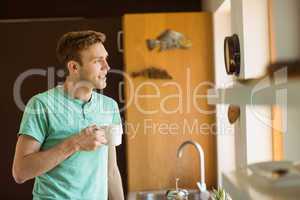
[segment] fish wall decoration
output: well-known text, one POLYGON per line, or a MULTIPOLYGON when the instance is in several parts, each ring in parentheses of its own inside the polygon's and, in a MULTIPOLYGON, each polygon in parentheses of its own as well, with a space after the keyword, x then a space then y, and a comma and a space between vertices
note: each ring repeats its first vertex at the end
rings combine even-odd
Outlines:
POLYGON ((173 79, 172 77, 166 70, 157 68, 158 67, 150 67, 143 70, 137 72, 133 72, 131 73, 131 77, 135 78, 140 76, 152 79, 173 79))
POLYGON ((159 51, 163 51, 173 49, 187 49, 191 47, 192 45, 191 41, 187 39, 186 38, 182 33, 177 32, 173 30, 167 29, 162 33, 155 39, 147 39, 146 42, 147 46, 150 51, 155 49, 155 48, 159 47, 159 51))

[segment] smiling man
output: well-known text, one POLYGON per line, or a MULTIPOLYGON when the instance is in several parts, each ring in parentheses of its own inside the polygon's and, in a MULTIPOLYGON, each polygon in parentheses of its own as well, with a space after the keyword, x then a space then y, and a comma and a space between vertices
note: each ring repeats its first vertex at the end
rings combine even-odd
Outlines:
POLYGON ((68 75, 64 84, 33 96, 28 103, 24 112, 20 127, 13 166, 13 177, 17 183, 22 183, 35 177, 35 182, 33 190, 33 200, 107 200, 108 196, 110 200, 120 200, 124 199, 120 173, 117 165, 115 145, 110 144, 105 136, 107 129, 102 129, 101 125, 113 125, 118 127, 119 135, 122 131, 121 120, 117 103, 112 99, 94 91, 94 89, 104 89, 106 85, 106 76, 110 68, 107 62, 108 54, 104 47, 105 35, 99 32, 91 31, 68 32, 60 38, 57 47, 57 56, 59 61, 67 67, 68 75))

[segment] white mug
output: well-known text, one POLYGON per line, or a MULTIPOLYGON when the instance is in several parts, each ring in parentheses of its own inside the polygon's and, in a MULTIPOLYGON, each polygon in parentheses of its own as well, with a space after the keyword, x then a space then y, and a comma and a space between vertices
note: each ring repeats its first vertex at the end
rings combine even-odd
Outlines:
POLYGON ((122 126, 120 125, 113 124, 109 125, 101 125, 98 127, 104 129, 105 133, 105 138, 107 139, 108 145, 115 146, 117 146, 121 144, 122 142, 122 126))

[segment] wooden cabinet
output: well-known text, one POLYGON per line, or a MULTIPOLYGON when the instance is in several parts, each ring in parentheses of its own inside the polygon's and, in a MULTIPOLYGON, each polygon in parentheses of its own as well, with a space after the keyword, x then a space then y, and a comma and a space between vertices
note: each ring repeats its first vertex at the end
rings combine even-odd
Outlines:
POLYGON ((176 158, 176 150, 182 142, 192 139, 200 143, 205 153, 206 181, 208 186, 215 186, 216 180, 216 149, 214 132, 215 124, 214 107, 207 105, 206 98, 201 98, 200 95, 205 95, 210 85, 213 81, 213 65, 212 16, 208 13, 162 13, 160 14, 132 14, 124 16, 124 44, 125 70, 128 75, 125 82, 125 92, 127 106, 126 115, 127 135, 126 133, 127 146, 128 180, 129 192, 143 190, 169 188, 175 187, 175 178, 180 177, 179 186, 185 188, 196 188, 196 182, 200 180, 199 169, 199 163, 196 150, 191 147, 186 148, 181 159, 176 158), (149 51, 146 45, 146 39, 154 39, 166 29, 170 29, 184 34, 192 43, 192 47, 186 50, 178 49, 159 52, 157 50, 149 51), (143 70, 152 66, 165 70, 174 78, 170 80, 151 79, 143 77, 131 78, 130 73, 143 70))

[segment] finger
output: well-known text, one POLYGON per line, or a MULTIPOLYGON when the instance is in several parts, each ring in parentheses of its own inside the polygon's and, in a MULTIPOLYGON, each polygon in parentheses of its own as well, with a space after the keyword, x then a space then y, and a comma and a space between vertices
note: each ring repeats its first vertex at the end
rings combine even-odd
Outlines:
POLYGON ((101 141, 102 144, 107 144, 108 142, 106 138, 104 136, 101 141))
POLYGON ((100 144, 97 146, 103 145, 101 144, 106 144, 107 142, 107 141, 105 137, 96 135, 95 138, 95 143, 100 144))
POLYGON ((97 130, 98 128, 99 127, 95 124, 94 124, 90 126, 92 130, 97 130))
POLYGON ((104 135, 105 134, 105 130, 100 128, 101 129, 96 129, 95 132, 97 134, 104 135))
POLYGON ((86 132, 91 133, 93 133, 93 129, 91 127, 87 127, 86 130, 86 132))
POLYGON ((95 124, 91 124, 87 126, 86 129, 89 129, 94 127, 98 125, 95 124))
POLYGON ((102 140, 106 140, 105 136, 102 134, 96 134, 96 140, 101 142, 102 140))
POLYGON ((101 126, 97 126, 98 130, 105 131, 106 130, 105 127, 101 126))
POLYGON ((101 129, 95 128, 93 131, 94 134, 99 135, 104 135, 105 132, 101 129))
POLYGON ((93 127, 98 126, 94 123, 93 123, 89 125, 89 127, 93 127))
POLYGON ((96 133, 94 132, 98 130, 98 129, 97 125, 94 124, 88 127, 89 133, 96 133))

